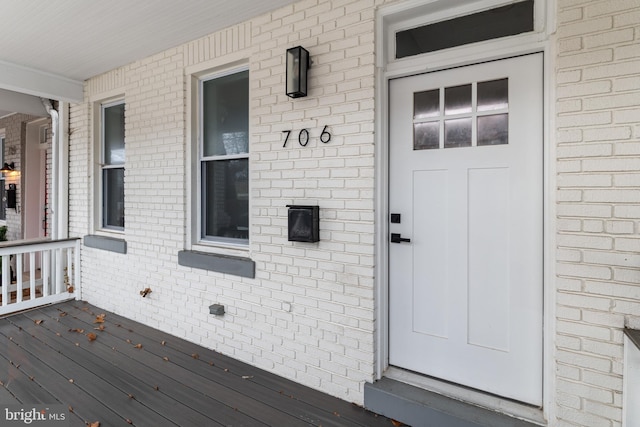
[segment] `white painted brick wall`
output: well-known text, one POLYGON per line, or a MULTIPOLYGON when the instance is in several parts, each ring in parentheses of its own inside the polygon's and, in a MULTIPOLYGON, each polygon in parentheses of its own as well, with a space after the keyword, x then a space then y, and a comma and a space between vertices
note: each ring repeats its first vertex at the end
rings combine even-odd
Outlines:
POLYGON ((638 0, 616 1, 588 1, 558 0, 558 16, 556 82, 557 204, 557 243, 559 248, 557 260, 557 335, 556 339, 557 369, 556 419, 550 425, 569 426, 620 426, 622 416, 622 329, 625 325, 640 326, 640 259, 637 254, 640 244, 638 234, 640 223, 640 197, 637 189, 640 177, 640 129, 637 124, 640 112, 640 55, 639 44, 640 4, 638 0))
MULTIPOLYGON (((93 148, 91 99, 118 91, 126 95, 126 256, 83 247, 83 297, 91 302, 350 401, 363 402, 363 382, 372 380, 374 359, 374 74, 374 12, 382 0, 306 0, 94 78, 85 83, 85 104, 72 106, 71 119, 70 188, 70 230, 76 237, 90 233, 93 148), (186 132, 185 69, 246 49, 250 49, 251 125, 251 257, 256 263, 256 279, 246 279, 177 266, 177 252, 185 248, 187 223, 185 170, 186 132), (321 242, 316 245, 294 244, 286 241, 286 206, 293 203, 318 204, 321 208, 321 242), (308 98, 292 100, 284 95, 284 50, 299 43, 309 50, 313 61, 308 98), (228 313, 221 319, 208 315, 209 304, 224 303, 228 313), (307 148, 297 145, 297 133, 305 127, 312 134, 307 148), (317 138, 325 124, 333 135, 330 143, 322 144, 317 138), (283 149, 283 130, 293 130, 288 146, 283 149), (142 300, 137 291, 150 286, 154 293, 142 300)), ((555 130, 557 186, 556 327, 556 378, 554 426, 619 426, 621 417, 622 326, 640 327, 640 275, 638 268, 640 203, 635 189, 640 181, 640 100, 639 0, 557 0, 558 31, 553 40, 556 44, 555 130)))
POLYGON ((373 380, 374 362, 373 244, 374 240, 374 10, 383 0, 306 0, 91 79, 85 85, 85 103, 71 107, 70 202, 71 235, 82 236, 93 231, 90 224, 93 150, 91 99, 100 99, 102 94, 124 93, 126 107, 125 213, 128 253, 124 255, 83 247, 83 299, 345 399, 362 404, 364 382, 373 380), (177 266, 177 252, 185 248, 187 220, 185 171, 186 131, 186 89, 185 68, 219 58, 250 48, 251 128, 250 152, 252 233, 250 255, 256 263, 256 279, 247 279, 177 266), (291 101, 284 93, 285 49, 300 44, 310 51, 313 64, 310 72, 309 97, 291 101), (287 204, 319 204, 321 220, 321 242, 314 245, 287 242, 287 204), (209 304, 224 303, 227 313, 220 319, 207 314, 209 304), (302 148, 297 141, 298 132, 305 127, 311 136, 308 146, 302 148), (326 124, 333 137, 327 145, 317 139, 326 124), (283 130, 293 130, 288 146, 283 149, 283 130), (144 300, 137 292, 149 286, 153 292, 144 300))

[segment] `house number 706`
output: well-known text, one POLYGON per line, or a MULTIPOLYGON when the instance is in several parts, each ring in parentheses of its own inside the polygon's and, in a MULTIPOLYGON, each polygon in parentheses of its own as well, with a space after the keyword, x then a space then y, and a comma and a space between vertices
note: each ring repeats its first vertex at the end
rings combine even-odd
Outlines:
MULTIPOLYGON (((308 143, 310 138, 309 133, 307 129, 301 129, 298 134, 298 141, 301 146, 305 147, 308 143)), ((327 129, 328 125, 325 125, 319 137, 320 141, 323 143, 328 143, 331 139, 331 134, 327 129)), ((284 141, 283 148, 286 147, 287 143, 292 132, 292 130, 283 130, 282 132, 286 135, 284 141)))

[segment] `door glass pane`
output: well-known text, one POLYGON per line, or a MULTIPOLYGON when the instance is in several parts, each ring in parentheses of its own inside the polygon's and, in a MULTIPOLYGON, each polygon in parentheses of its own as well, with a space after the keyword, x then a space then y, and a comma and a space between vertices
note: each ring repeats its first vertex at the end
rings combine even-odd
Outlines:
POLYGON ((479 82, 477 85, 477 106, 478 111, 490 111, 502 109, 506 109, 508 106, 508 78, 483 82, 479 82))
POLYGON ((440 112, 439 88, 434 90, 432 90, 414 93, 414 119, 419 119, 438 116, 440 112))
POLYGON ((249 97, 248 70, 238 73, 205 81, 203 83, 203 153, 204 157, 213 156, 239 154, 248 152, 248 121, 249 97))
POLYGON ((124 168, 112 168, 110 169, 103 169, 103 199, 104 203, 103 210, 103 227, 124 229, 124 168))
POLYGON ((211 161, 203 162, 203 183, 202 187, 203 199, 203 237, 215 237, 248 240, 249 223, 248 218, 248 197, 249 183, 248 158, 240 159, 211 161))
POLYGON ((481 116, 477 118, 477 146, 495 145, 508 144, 508 114, 500 114, 496 115, 481 116))
POLYGON ((447 115, 471 113, 472 109, 472 101, 471 96, 472 92, 472 88, 471 84, 445 88, 445 114, 447 115))
POLYGON ((472 124, 472 118, 464 118, 460 119, 445 120, 445 137, 444 148, 467 147, 471 146, 472 124))
POLYGON ((104 163, 108 165, 115 165, 124 164, 125 160, 124 134, 125 128, 125 121, 124 116, 125 112, 125 108, 124 104, 119 104, 104 108, 104 163))
POLYGON ((414 150, 431 149, 439 149, 439 121, 434 122, 427 122, 414 124, 414 150))

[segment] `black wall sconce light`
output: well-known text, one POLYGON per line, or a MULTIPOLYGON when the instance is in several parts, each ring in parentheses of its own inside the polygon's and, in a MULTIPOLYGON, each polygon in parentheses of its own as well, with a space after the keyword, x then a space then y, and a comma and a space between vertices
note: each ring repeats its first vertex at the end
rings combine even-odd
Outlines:
POLYGON ((309 58, 309 52, 301 46, 297 46, 287 50, 286 55, 286 93, 288 97, 295 98, 303 97, 307 96, 307 79, 308 69, 310 65, 309 58))
POLYGON ((0 168, 0 172, 4 173, 9 172, 15 171, 15 164, 14 162, 8 163, 5 162, 2 168, 1 170, 0 168))

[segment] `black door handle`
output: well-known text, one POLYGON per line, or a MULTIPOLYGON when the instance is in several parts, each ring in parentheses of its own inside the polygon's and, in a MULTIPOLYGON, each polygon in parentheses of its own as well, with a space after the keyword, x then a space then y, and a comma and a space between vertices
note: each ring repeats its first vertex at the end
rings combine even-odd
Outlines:
POLYGON ((391 233, 391 242, 394 243, 410 242, 412 241, 408 238, 404 238, 400 236, 402 235, 398 233, 391 233))

